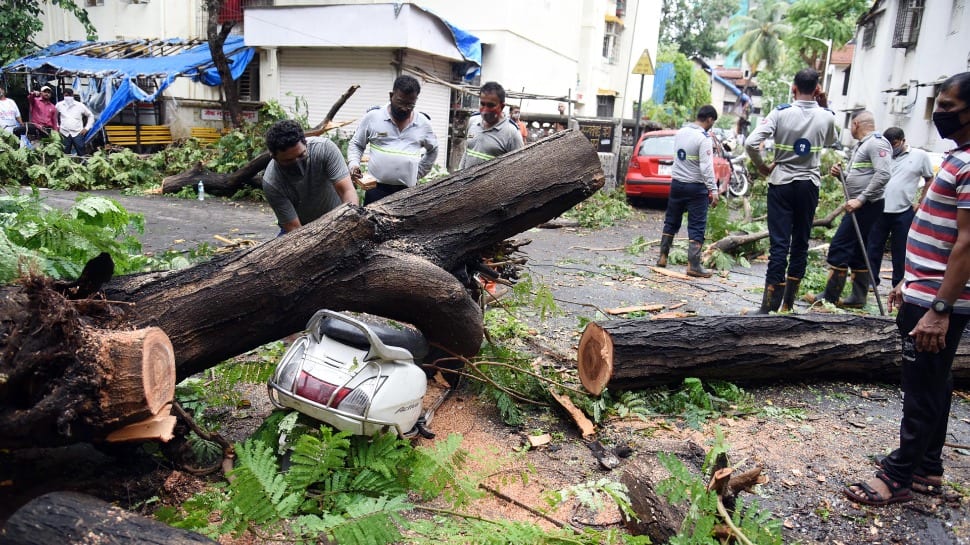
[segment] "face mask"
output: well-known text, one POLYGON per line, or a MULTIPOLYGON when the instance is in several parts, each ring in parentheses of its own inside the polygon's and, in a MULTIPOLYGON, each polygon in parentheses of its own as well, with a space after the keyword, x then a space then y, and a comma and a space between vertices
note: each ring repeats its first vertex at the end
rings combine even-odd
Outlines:
POLYGON ((932 115, 933 122, 942 138, 949 138, 969 123, 961 123, 959 117, 962 112, 967 110, 970 106, 960 110, 945 112, 934 112, 932 115))
POLYGON ((893 146, 893 157, 896 157, 902 153, 905 149, 905 145, 893 146))
POLYGON ((65 103, 69 105, 73 103, 74 101, 74 97, 69 96, 65 96, 63 100, 64 100, 65 103))
POLYGON ((390 112, 393 119, 397 121, 403 121, 407 119, 410 115, 410 111, 403 109, 398 108, 391 104, 390 108, 390 112))

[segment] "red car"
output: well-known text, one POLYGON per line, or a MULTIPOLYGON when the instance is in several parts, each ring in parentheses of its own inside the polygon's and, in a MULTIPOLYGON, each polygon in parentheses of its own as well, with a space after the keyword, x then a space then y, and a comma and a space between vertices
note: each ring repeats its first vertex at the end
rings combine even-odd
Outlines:
MULTIPOLYGON (((671 175, 674 157, 674 136, 677 130, 662 130, 643 133, 634 149, 624 181, 626 195, 629 200, 642 199, 668 199, 670 191, 671 175)), ((712 135, 714 142, 714 169, 720 192, 724 193, 730 180, 731 172, 731 164, 724 156, 724 151, 719 141, 712 135)))

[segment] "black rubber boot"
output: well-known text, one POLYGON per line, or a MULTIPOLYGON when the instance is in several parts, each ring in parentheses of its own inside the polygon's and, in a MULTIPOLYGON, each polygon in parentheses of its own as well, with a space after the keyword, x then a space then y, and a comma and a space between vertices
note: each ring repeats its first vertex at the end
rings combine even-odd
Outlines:
POLYGON ((695 277, 708 278, 712 276, 712 273, 704 268, 701 263, 701 257, 702 243, 697 241, 689 241, 688 258, 688 264, 686 272, 687 276, 695 277))
POLYGON ((801 282, 801 278, 790 277, 787 277, 786 285, 782 300, 781 311, 788 312, 792 311, 794 304, 801 282))
POLYGON ((869 271, 866 269, 852 270, 851 276, 852 284, 851 294, 840 302, 840 307, 851 308, 863 308, 867 301, 870 282, 869 271))
POLYGON ((766 283, 765 286, 761 306, 757 313, 762 314, 767 314, 771 312, 777 312, 782 302, 782 297, 786 289, 786 283, 772 284, 766 283))
POLYGON ((668 234, 662 234, 660 245, 660 252, 656 264, 659 267, 667 267, 668 255, 673 243, 674 235, 668 234))
POLYGON ((847 268, 830 266, 829 277, 825 288, 822 293, 814 294, 807 294, 804 298, 807 302, 812 303, 823 300, 836 305, 839 301, 846 282, 847 268))

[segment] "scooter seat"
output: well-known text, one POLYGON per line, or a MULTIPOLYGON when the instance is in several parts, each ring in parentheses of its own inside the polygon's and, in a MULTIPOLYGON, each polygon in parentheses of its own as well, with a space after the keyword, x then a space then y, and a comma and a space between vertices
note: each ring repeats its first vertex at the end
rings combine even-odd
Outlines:
MULTIPOLYGON (((429 350, 427 340, 420 332, 411 328, 397 328, 385 324, 367 323, 369 327, 385 345, 403 348, 411 353, 416 364, 422 362, 427 355, 429 350)), ((369 350, 370 344, 366 335, 358 328, 351 324, 338 319, 327 317, 321 321, 320 330, 321 334, 362 350, 369 350)))

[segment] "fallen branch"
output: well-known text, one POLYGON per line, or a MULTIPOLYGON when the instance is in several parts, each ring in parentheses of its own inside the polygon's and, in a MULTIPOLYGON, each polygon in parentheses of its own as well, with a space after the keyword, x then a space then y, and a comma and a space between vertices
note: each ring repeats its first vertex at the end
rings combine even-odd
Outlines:
MULTIPOLYGON (((752 233, 740 235, 730 235, 719 240, 708 246, 704 253, 704 257, 705 261, 715 249, 722 252, 729 253, 738 248, 745 245, 769 237, 768 231, 762 231, 757 233, 752 233)), ((823 218, 813 220, 813 227, 830 227, 834 221, 844 211, 840 206, 823 218)))

